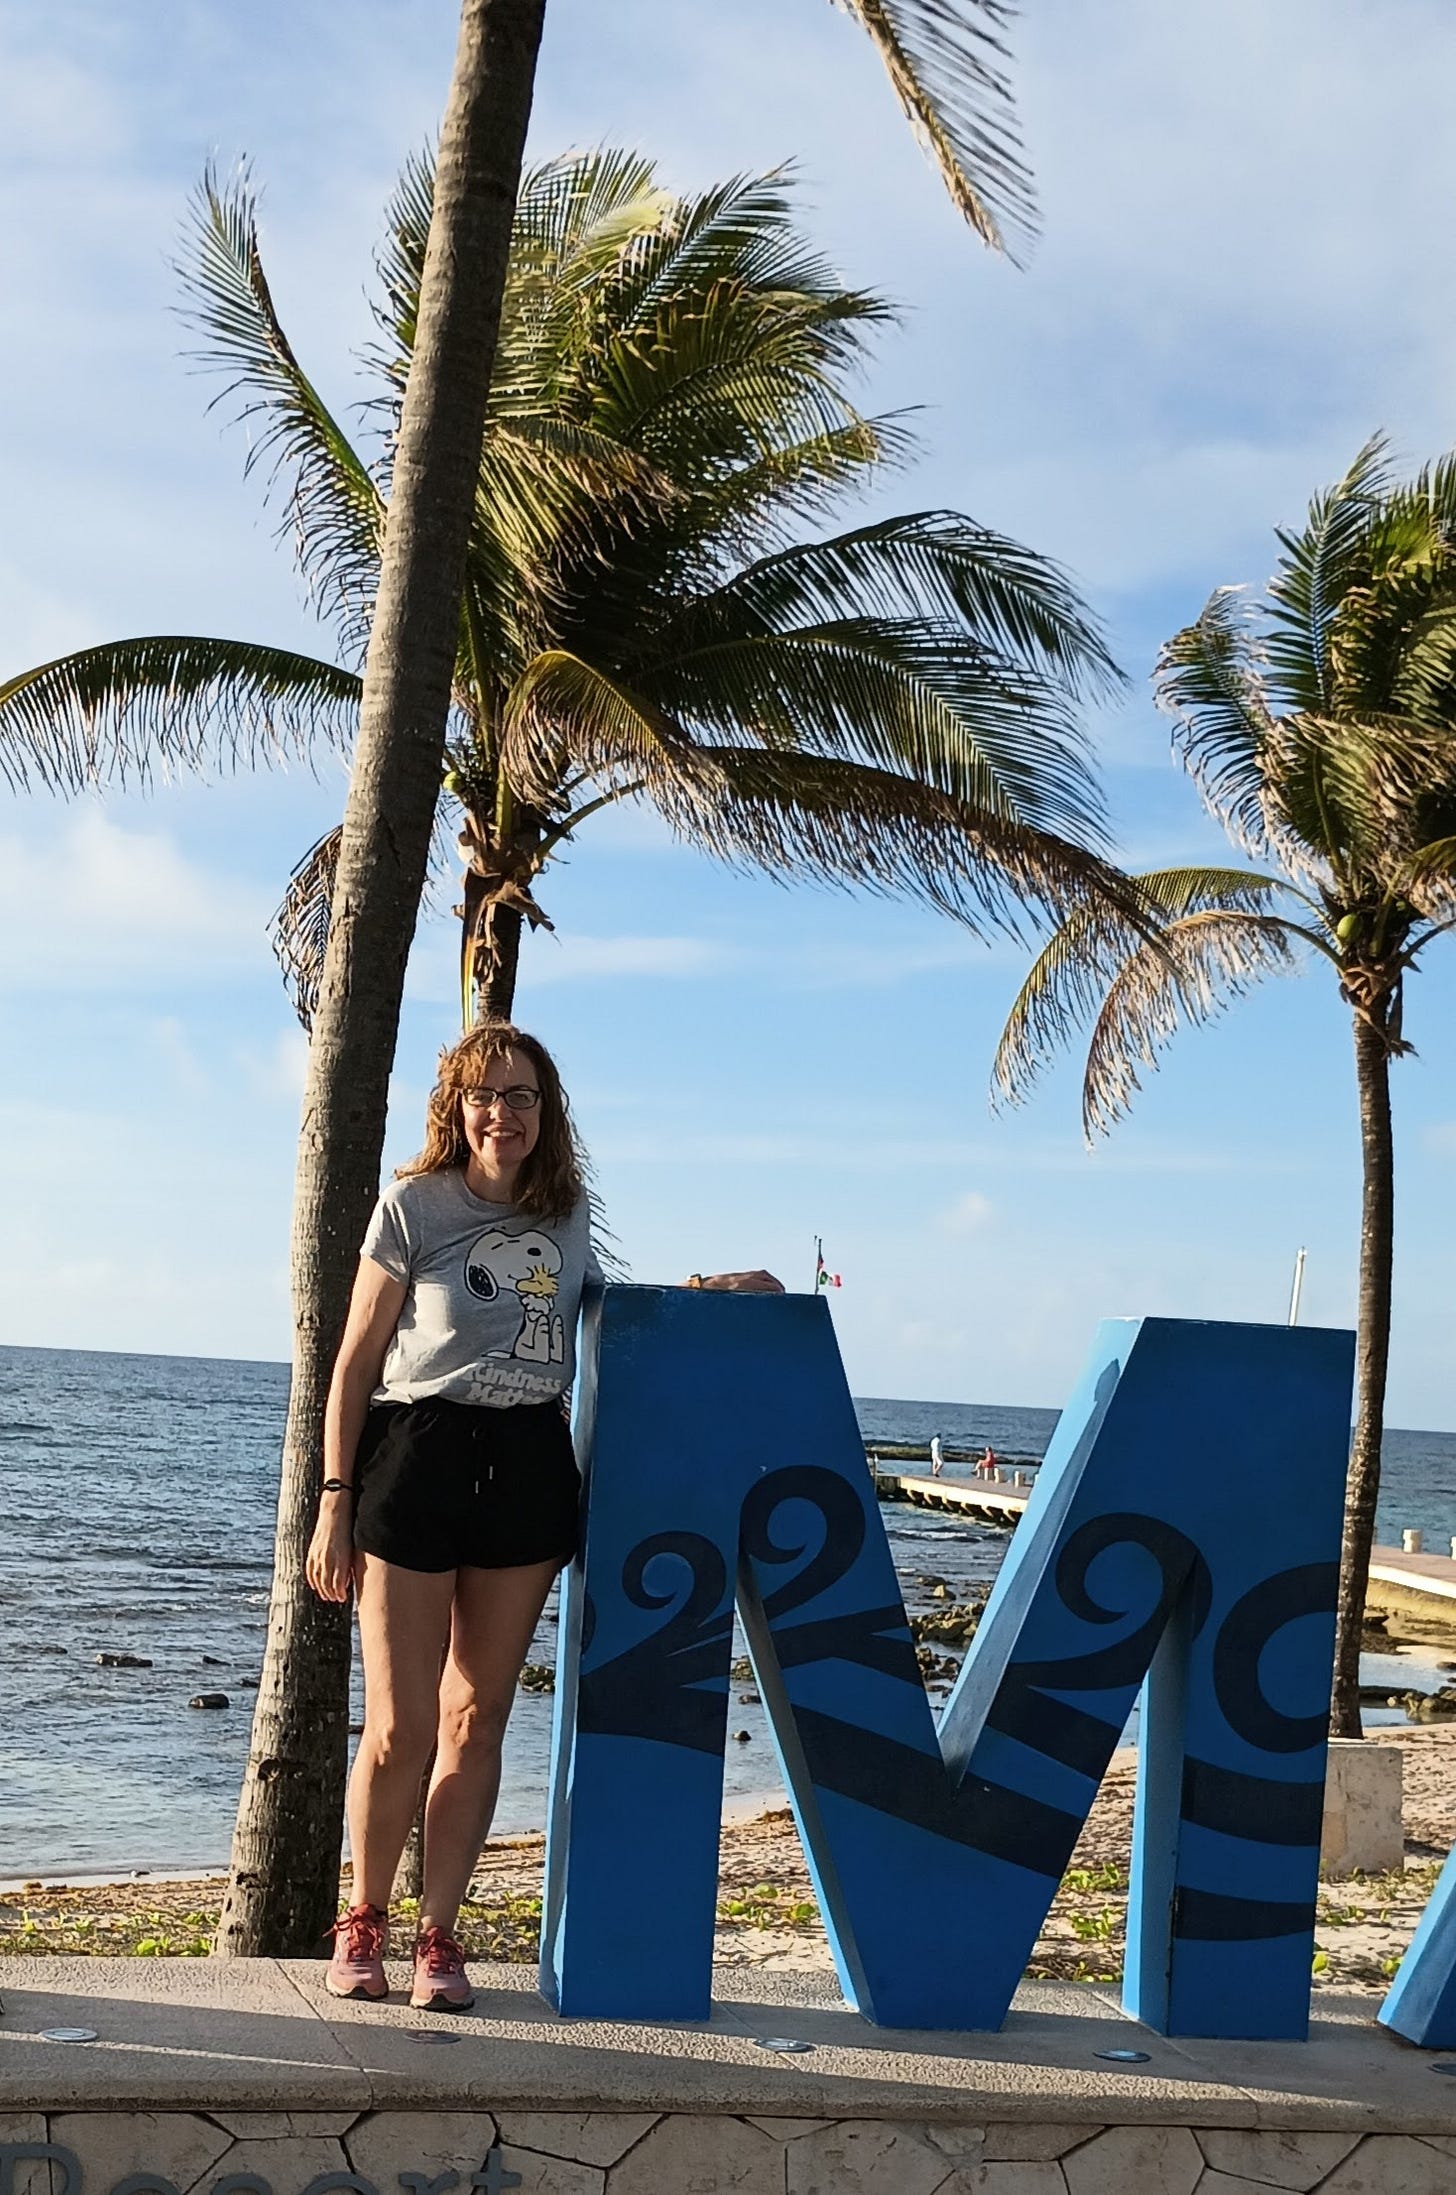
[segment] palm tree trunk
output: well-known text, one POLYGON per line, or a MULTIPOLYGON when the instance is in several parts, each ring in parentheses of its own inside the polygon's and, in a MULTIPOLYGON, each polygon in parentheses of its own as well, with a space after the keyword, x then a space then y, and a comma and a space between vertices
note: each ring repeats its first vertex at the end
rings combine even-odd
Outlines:
POLYGON ((521 910, 496 900, 488 908, 477 963, 476 1015, 478 1020, 495 1019, 510 1020, 513 1012, 523 920, 521 910))
POLYGON ((1394 1201, 1393 1146, 1389 1090, 1389 1052, 1382 1028, 1357 1015, 1354 1025, 1361 1128, 1363 1177, 1356 1371, 1356 1421, 1347 1486, 1339 1592, 1331 1730, 1336 1737, 1356 1738, 1362 1734, 1359 1705, 1359 1656, 1380 1478, 1391 1308, 1394 1201))
POLYGON ((458 633, 462 574, 545 0, 465 0, 441 145, 415 346, 403 408, 323 982, 313 1031, 296 1177, 293 1238, 294 1354, 267 1646, 216 1949, 221 1955, 281 1955, 313 1952, 336 1909, 347 1730, 349 1640, 346 1611, 317 1603, 301 1575, 318 1499, 323 1404, 379 1170, 406 957, 413 937, 437 798, 458 633))

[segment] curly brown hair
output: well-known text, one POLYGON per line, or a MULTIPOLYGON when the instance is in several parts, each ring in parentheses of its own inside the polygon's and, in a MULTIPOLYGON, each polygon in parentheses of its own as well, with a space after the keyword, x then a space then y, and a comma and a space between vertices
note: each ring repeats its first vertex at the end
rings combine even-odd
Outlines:
POLYGON ((521 1213, 539 1219, 564 1219, 585 1195, 581 1155, 557 1067, 540 1041, 507 1021, 492 1021, 479 1024, 455 1045, 441 1051, 435 1084, 428 1099, 425 1144, 418 1156, 396 1170, 396 1179, 465 1165, 470 1155, 463 1128, 460 1100, 462 1090, 481 1085, 486 1067, 514 1052, 529 1057, 536 1070, 541 1093, 538 1141, 520 1168, 514 1200, 521 1213))

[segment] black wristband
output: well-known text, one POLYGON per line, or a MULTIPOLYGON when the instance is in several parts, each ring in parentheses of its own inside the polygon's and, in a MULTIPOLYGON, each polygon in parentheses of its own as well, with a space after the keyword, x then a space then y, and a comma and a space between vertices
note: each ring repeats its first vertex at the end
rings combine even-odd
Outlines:
POLYGON ((324 1481, 321 1489, 323 1493, 340 1492, 353 1493, 354 1489, 351 1483, 338 1478, 331 1478, 324 1481))

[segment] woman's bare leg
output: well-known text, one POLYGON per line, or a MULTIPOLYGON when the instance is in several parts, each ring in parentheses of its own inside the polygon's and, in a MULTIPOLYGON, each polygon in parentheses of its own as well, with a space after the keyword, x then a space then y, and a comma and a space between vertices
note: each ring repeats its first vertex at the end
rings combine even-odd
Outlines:
POLYGON ((457 1572, 450 1650, 439 1686, 437 1755, 425 1811, 425 1879, 420 1918, 421 1931, 436 1925, 453 1934, 459 1908, 491 1824, 500 1782, 502 1741, 522 1664, 558 1566, 548 1563, 494 1570, 462 1568, 457 1572))
POLYGON ((421 1780, 434 1737, 439 1710, 440 1673, 458 1572, 428 1573, 408 1570, 367 1554, 359 1556, 357 1600, 365 1681, 365 1722, 349 1783, 348 1812, 353 1868, 354 1900, 387 1909, 395 1873, 418 1803, 421 1780))

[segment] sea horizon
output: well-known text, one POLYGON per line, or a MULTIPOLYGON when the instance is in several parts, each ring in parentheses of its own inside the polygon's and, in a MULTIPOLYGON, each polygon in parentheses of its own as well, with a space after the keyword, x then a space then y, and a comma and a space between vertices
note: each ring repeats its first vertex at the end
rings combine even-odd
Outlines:
MULTIPOLYGON (((186 1363, 257 1366, 288 1373, 291 1360, 244 1355, 108 1349, 65 1344, 0 1341, 0 1351, 22 1351, 34 1354, 73 1355, 186 1363)), ((1019 1413, 1060 1415, 1061 1404, 1052 1403, 1004 1403, 982 1402, 971 1404, 951 1398, 908 1395, 888 1397, 851 1392, 856 1404, 905 1403, 919 1409, 988 1409, 1019 1413)), ((1456 1438, 1456 1427, 1404 1426, 1387 1419, 1384 1431, 1418 1437, 1427 1434, 1442 1438, 1456 1438)), ((1250 1323, 1283 1324, 1282 1320, 1250 1323)))

